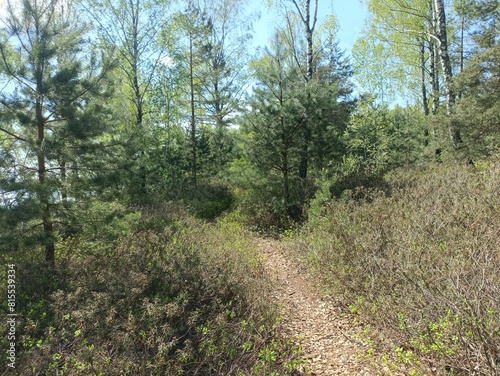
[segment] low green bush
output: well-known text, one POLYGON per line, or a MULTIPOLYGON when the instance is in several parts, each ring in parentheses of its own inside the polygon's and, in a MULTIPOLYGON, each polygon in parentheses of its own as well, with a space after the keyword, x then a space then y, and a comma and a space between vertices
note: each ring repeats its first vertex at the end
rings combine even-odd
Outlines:
POLYGON ((199 185, 189 193, 184 201, 189 208, 192 214, 201 219, 212 220, 220 216, 225 212, 230 210, 233 207, 235 200, 234 196, 228 187, 221 185, 215 185, 205 184, 203 185, 199 185))
MULTIPOLYGON (((61 244, 58 252, 67 256, 58 263, 58 271, 49 279, 50 272, 32 268, 25 262, 18 264, 22 300, 19 305, 18 347, 16 370, 21 375, 247 375, 292 374, 296 362, 293 348, 277 334, 278 316, 268 296, 269 283, 254 253, 254 245, 251 235, 235 223, 222 220, 216 225, 204 224, 187 216, 172 223, 161 232, 154 226, 143 226, 115 242, 112 252, 90 249, 76 238, 61 244)), ((154 212, 149 212, 146 217, 151 225, 154 212)))

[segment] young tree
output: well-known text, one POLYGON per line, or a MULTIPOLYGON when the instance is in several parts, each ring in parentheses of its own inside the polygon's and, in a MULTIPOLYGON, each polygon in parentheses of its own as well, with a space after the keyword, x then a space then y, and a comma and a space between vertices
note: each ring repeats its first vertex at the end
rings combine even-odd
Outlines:
POLYGON ((152 81, 161 61, 163 50, 158 42, 160 32, 164 26, 167 19, 166 12, 169 2, 162 0, 104 0, 99 2, 83 0, 81 4, 86 13, 91 20, 105 49, 109 49, 115 53, 120 70, 117 74, 123 83, 122 94, 124 100, 121 117, 124 126, 122 137, 126 150, 128 161, 122 168, 129 172, 123 184, 127 185, 133 199, 141 201, 146 195, 148 190, 148 151, 146 145, 154 145, 154 140, 151 134, 147 117, 150 105, 149 101, 152 81))
MULTIPOLYGON (((106 129, 101 115, 106 112, 106 104, 99 100, 107 94, 105 78, 112 66, 108 61, 93 56, 84 62, 84 36, 87 30, 84 24, 78 22, 70 3, 57 0, 43 2, 35 0, 24 0, 20 3, 7 1, 7 15, 3 21, 3 31, 6 37, 0 44, 1 73, 9 82, 0 97, 4 112, 0 119, 0 130, 3 142, 8 145, 8 155, 12 163, 1 189, 12 197, 11 206, 1 207, 13 231, 20 225, 31 226, 32 234, 37 234, 36 230, 40 225, 42 229, 40 238, 44 246, 45 260, 50 267, 55 263, 56 226, 61 221, 57 214, 62 202, 68 200, 68 191, 64 185, 68 162, 75 162, 78 155, 90 151, 86 141, 103 133, 106 129)), ((72 168, 76 171, 77 165, 73 164, 72 168)))
POLYGON ((187 134, 189 149, 189 167, 192 183, 197 184, 200 176, 214 176, 222 172, 230 159, 232 142, 228 129, 238 109, 246 82, 244 76, 248 53, 247 43, 249 39, 248 29, 252 18, 244 18, 244 2, 240 0, 219 0, 215 2, 193 0, 188 3, 186 9, 174 15, 170 24, 162 35, 162 43, 166 46, 168 55, 172 60, 172 67, 169 71, 176 72, 177 88, 164 88, 164 90, 175 90, 179 113, 178 126, 188 128, 187 134))
POLYGON ((349 79, 351 72, 350 66, 334 41, 325 44, 321 54, 316 54, 314 62, 315 73, 305 88, 293 41, 295 35, 288 30, 278 30, 271 47, 263 58, 253 63, 254 76, 258 83, 250 102, 251 112, 245 116, 244 126, 251 137, 250 156, 258 168, 282 173, 284 206, 289 216, 298 219, 307 197, 300 174, 292 173, 298 169, 302 160, 303 127, 306 117, 308 124, 308 164, 311 171, 319 171, 325 167, 333 160, 340 158, 343 151, 340 141, 355 103, 350 96, 352 90, 349 79), (298 188, 292 198, 290 182, 297 178, 298 188))
MULTIPOLYGON (((306 44, 305 59, 302 58, 301 51, 292 51, 295 57, 295 61, 300 68, 300 72, 304 80, 305 88, 313 77, 314 71, 314 52, 316 47, 314 42, 318 16, 318 0, 307 0, 303 1, 291 0, 282 0, 276 3, 285 7, 285 17, 289 20, 292 12, 297 17, 293 17, 299 20, 302 26, 302 36, 305 40, 306 44), (289 6, 293 11, 289 10, 289 6)), ((302 187, 306 187, 306 180, 308 172, 309 154, 309 133, 310 135, 308 114, 304 112, 304 120, 301 129, 302 138, 301 139, 301 157, 298 172, 302 187)), ((288 29, 293 33, 295 32, 292 27, 288 29)), ((292 39, 295 48, 295 35, 292 39)), ((274 2, 269 0, 268 5, 274 2)), ((305 196, 305 191, 302 195, 305 196)))
POLYGON ((199 159, 199 138, 200 124, 202 123, 203 107, 202 91, 206 80, 206 76, 203 71, 203 64, 210 56, 211 46, 209 42, 209 37, 213 29, 212 19, 207 14, 204 9, 201 9, 195 2, 189 2, 188 6, 184 11, 174 15, 171 27, 175 27, 177 35, 180 36, 174 44, 177 57, 184 70, 182 74, 184 78, 187 97, 185 102, 189 103, 188 109, 189 137, 188 135, 190 154, 189 162, 190 166, 192 184, 196 187, 198 181, 199 159))
POLYGON ((211 142, 213 158, 212 173, 221 172, 229 161, 231 148, 231 143, 228 129, 238 109, 238 104, 241 100, 247 86, 246 67, 250 58, 248 46, 251 36, 248 31, 251 27, 253 16, 245 12, 245 0, 217 0, 217 1, 204 1, 204 8, 212 23, 212 27, 208 36, 206 58, 203 67, 202 93, 203 103, 207 121, 214 129, 212 133, 211 142))
POLYGON ((265 51, 265 55, 259 60, 252 62, 252 68, 257 82, 254 92, 247 106, 250 110, 242 119, 243 132, 249 135, 247 151, 248 158, 257 168, 265 173, 277 173, 281 175, 282 187, 281 197, 285 211, 288 215, 293 215, 293 208, 297 203, 292 201, 290 186, 292 171, 298 166, 300 158, 299 153, 300 135, 305 109, 302 103, 303 91, 298 67, 293 64, 278 32, 271 47, 265 51))
POLYGON ((474 51, 465 62, 463 71, 455 77, 454 83, 456 92, 463 92, 457 103, 456 114, 463 125, 463 135, 467 142, 469 157, 476 156, 490 155, 497 151, 500 135, 498 131, 498 126, 500 119, 500 97, 499 93, 500 81, 500 39, 499 35, 500 25, 500 5, 495 1, 485 0, 476 2, 469 16, 477 25, 474 29, 472 40, 474 44, 474 51))

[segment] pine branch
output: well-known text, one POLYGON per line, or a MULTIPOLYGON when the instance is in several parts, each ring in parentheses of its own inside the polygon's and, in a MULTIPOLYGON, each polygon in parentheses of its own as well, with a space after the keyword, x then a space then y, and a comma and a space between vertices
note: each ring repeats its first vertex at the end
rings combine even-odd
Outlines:
POLYGON ((27 140, 7 130, 1 127, 0 126, 0 131, 1 131, 9 135, 17 140, 25 142, 27 142, 27 140))

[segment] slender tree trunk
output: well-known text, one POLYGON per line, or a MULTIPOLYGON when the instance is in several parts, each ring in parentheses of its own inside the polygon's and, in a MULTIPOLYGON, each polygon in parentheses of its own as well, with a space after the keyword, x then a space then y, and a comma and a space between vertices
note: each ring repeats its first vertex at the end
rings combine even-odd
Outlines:
POLYGON ((141 92, 138 78, 139 74, 138 70, 139 54, 139 10, 140 6, 139 0, 134 4, 130 4, 132 15, 132 59, 131 63, 132 75, 132 84, 134 95, 134 102, 136 109, 136 126, 140 128, 142 126, 143 118, 143 104, 141 92))
MULTIPOLYGON (((432 89, 432 114, 435 115, 438 113, 440 102, 439 76, 438 72, 439 60, 437 49, 436 40, 430 36, 429 40, 430 68, 430 82, 432 89)), ((437 35, 437 19, 434 5, 433 0, 429 0, 429 11, 431 20, 430 31, 430 35, 437 35)), ((433 130, 433 134, 434 138, 436 137, 435 130, 433 130)))
POLYGON ((37 167, 38 181, 40 185, 40 189, 38 194, 42 212, 42 222, 44 234, 45 261, 49 267, 53 267, 55 263, 55 244, 49 194, 46 185, 45 141, 45 120, 43 114, 43 81, 44 59, 43 55, 44 46, 42 41, 43 37, 38 24, 39 18, 35 19, 35 45, 41 50, 35 52, 35 69, 36 89, 35 112, 37 131, 37 167))
MULTIPOLYGON (((429 115, 429 110, 427 94, 426 81, 426 77, 425 54, 425 40, 422 39, 420 43, 420 54, 421 76, 421 80, 422 102, 424 114, 427 118, 429 115)), ((429 129, 427 124, 424 130, 424 145, 428 147, 429 141, 429 129)))
POLYGON ((438 113, 440 101, 439 88, 439 80, 437 60, 435 40, 431 39, 430 41, 429 48, 430 57, 429 58, 430 64, 429 75, 430 79, 430 83, 432 90, 432 114, 435 115, 438 113))
MULTIPOLYGON (((223 100, 221 96, 218 78, 214 77, 213 87, 215 100, 214 99, 215 125, 215 135, 214 139, 216 158, 216 169, 222 169, 227 162, 227 156, 224 151, 225 141, 225 132, 224 115, 223 111, 224 107, 223 100)), ((219 66, 217 62, 217 58, 214 58, 212 67, 216 72, 219 66)))
MULTIPOLYGON (((297 1, 298 0, 292 0, 292 1, 298 12, 301 18, 305 28, 305 34, 307 46, 306 79, 306 87, 311 80, 314 72, 313 57, 313 36, 317 18, 318 4, 318 0, 315 0, 314 10, 314 14, 311 20, 311 0, 305 0, 305 11, 303 14, 297 1)), ((302 128, 300 157, 299 166, 299 177, 302 181, 304 187, 305 189, 305 181, 307 177, 309 153, 309 120, 307 114, 306 114, 302 128)))
MULTIPOLYGON (((139 58, 140 54, 139 47, 139 30, 140 6, 141 8, 140 0, 136 0, 135 4, 130 3, 130 10, 132 13, 132 49, 131 53, 132 87, 134 98, 134 102, 136 113, 136 117, 135 121, 136 131, 142 134, 143 116, 143 95, 139 81, 139 58)), ((146 161, 139 159, 139 172, 141 195, 146 196, 147 192, 147 174, 144 162, 146 161)), ((143 156, 146 154, 143 148, 139 153, 143 156)))
POLYGON ((460 46, 459 50, 460 58, 460 73, 462 73, 464 69, 464 38, 465 18, 465 12, 463 4, 463 0, 462 2, 461 18, 460 39, 460 46))
POLYGON ((194 67, 193 44, 193 38, 194 37, 190 36, 190 50, 189 54, 190 58, 189 62, 190 66, 190 95, 191 117, 191 127, 192 165, 192 180, 195 188, 197 184, 197 156, 196 133, 196 129, 195 106, 195 98, 194 75, 194 67))
MULTIPOLYGON (((421 84, 422 102, 424 114, 426 116, 430 115, 429 114, 429 110, 427 94, 426 79, 425 53, 425 42, 423 39, 420 43, 420 55, 421 77, 421 84)), ((427 133, 428 135, 428 130, 427 133)))
MULTIPOLYGON (((53 224, 51 217, 51 212, 49 196, 47 192, 46 185, 45 141, 45 122, 43 116, 43 101, 40 94, 37 95, 35 107, 37 127, 37 157, 38 181, 40 185, 39 198, 42 211, 42 222, 44 234, 45 254, 45 260, 48 265, 52 267, 55 263, 55 246, 53 224)), ((39 94, 42 87, 41 68, 37 75, 37 91, 39 94)))
MULTIPOLYGON (((460 36, 459 59, 460 73, 462 73, 464 69, 464 39, 465 17, 465 12, 464 7, 463 0, 462 1, 461 17, 460 36)), ((462 90, 459 90, 458 95, 459 100, 462 96, 462 90)))
POLYGON ((307 74, 306 72, 307 81, 310 81, 312 79, 314 70, 313 65, 313 30, 310 25, 309 5, 309 1, 307 1, 307 9, 306 28, 307 53, 307 74))
MULTIPOLYGON (((439 53, 443 74, 444 82, 446 90, 446 109, 449 116, 453 115, 453 109, 455 102, 455 94, 452 87, 452 79, 453 77, 450 58, 448 52, 447 29, 445 9, 443 0, 434 0, 435 10, 437 18, 437 37, 439 41, 439 53)), ((460 129, 457 121, 450 121, 449 126, 449 130, 451 141, 453 146, 457 146, 461 142, 460 129)))

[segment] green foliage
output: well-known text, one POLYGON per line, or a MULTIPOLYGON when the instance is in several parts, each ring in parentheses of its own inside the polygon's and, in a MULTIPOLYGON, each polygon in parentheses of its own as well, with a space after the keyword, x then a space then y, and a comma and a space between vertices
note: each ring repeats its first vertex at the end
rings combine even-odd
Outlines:
POLYGON ((305 98, 298 68, 293 65, 291 60, 277 34, 273 51, 268 51, 260 60, 253 62, 253 66, 255 77, 258 81, 258 85, 254 90, 254 94, 247 105, 253 110, 242 119, 242 129, 245 135, 245 147, 246 157, 263 174, 275 174, 281 177, 281 189, 273 195, 283 202, 284 214, 297 202, 297 197, 292 197, 290 190, 291 185, 290 180, 293 175, 299 159, 299 146, 304 108, 303 102, 305 98))
POLYGON ((184 201, 196 217, 201 218, 201 219, 212 220, 222 215, 224 212, 229 210, 233 207, 235 200, 234 196, 226 186, 218 185, 210 185, 198 185, 196 190, 193 191, 189 194, 185 195, 184 201))
POLYGON ((51 262, 57 231, 68 225, 70 212, 74 202, 80 198, 85 184, 92 180, 97 171, 102 172, 102 154, 112 154, 114 150, 110 145, 110 134, 115 124, 110 115, 112 111, 106 102, 113 95, 113 84, 107 77, 115 65, 106 55, 96 52, 85 40, 87 27, 78 21, 73 6, 66 7, 56 0, 52 0, 43 4, 30 1, 23 2, 19 8, 8 7, 2 30, 6 37, 0 44, 0 53, 2 57, 1 76, 9 82, 0 95, 0 102, 4 110, 0 119, 0 127, 2 147, 0 190, 6 193, 7 200, 1 204, 0 217, 2 230, 0 242, 8 249, 45 246, 46 261, 51 262))
POLYGON ((322 204, 329 196, 328 191, 332 196, 346 198, 364 195, 362 190, 372 188, 387 189, 382 177, 385 172, 397 166, 414 164, 423 157, 423 131, 425 120, 417 109, 410 107, 402 108, 398 106, 390 110, 385 105, 376 105, 372 98, 362 98, 357 109, 353 114, 343 137, 347 153, 337 162, 332 164, 326 169, 322 171, 321 176, 317 181, 318 190, 315 199, 310 202, 310 213, 314 219, 321 212, 322 204))
POLYGON ((330 189, 331 185, 331 180, 328 176, 325 171, 323 171, 317 183, 318 188, 313 199, 310 201, 308 211, 308 222, 311 226, 315 226, 317 222, 321 216, 324 206, 328 201, 331 197, 331 193, 330 189))
MULTIPOLYGON (((196 373, 222 375, 243 373, 249 375, 292 374, 295 356, 291 346, 277 334, 279 324, 268 293, 269 283, 257 261, 251 235, 239 225, 223 220, 213 227, 185 217, 161 231, 149 230, 140 224, 141 229, 115 242, 112 253, 101 249, 96 245, 91 253, 86 242, 75 239, 59 246, 59 253, 68 255, 63 259, 63 272, 50 274, 20 259, 17 265, 23 283, 19 285, 18 313, 25 318, 18 328, 17 371, 24 375, 31 373, 85 375, 89 373, 111 375, 192 374, 196 373)), ((149 218, 163 219, 163 210, 148 213, 149 218)))
POLYGON ((391 110, 384 106, 376 105, 371 98, 366 98, 359 103, 356 111, 353 115, 345 135, 348 152, 361 158, 365 171, 376 173, 382 171, 389 166, 413 164, 421 153, 424 143, 423 138, 425 122, 423 117, 417 109, 410 107, 403 108, 398 106, 391 110))
POLYGON ((300 167, 306 145, 309 176, 313 176, 326 167, 331 160, 340 159, 344 150, 341 140, 354 104, 350 96, 351 90, 349 79, 351 73, 349 64, 335 42, 331 40, 325 45, 321 55, 316 62, 316 72, 312 79, 304 86, 301 68, 293 58, 297 46, 293 45, 293 38, 284 31, 277 31, 271 48, 258 60, 252 62, 253 73, 257 83, 247 105, 251 110, 242 117, 242 126, 244 155, 258 175, 252 183, 255 194, 251 200, 254 210, 251 217, 265 227, 274 222, 278 227, 304 219, 304 211, 305 205, 315 189, 312 185, 313 179, 305 180, 300 178, 300 167), (262 189, 269 193, 263 203, 262 189))
POLYGON ((364 91, 371 93, 383 104, 390 104, 397 98, 419 98, 421 81, 421 69, 419 51, 419 44, 428 38, 428 34, 431 29, 429 23, 429 1, 425 0, 403 1, 393 1, 369 0, 367 5, 371 15, 366 24, 363 36, 356 41, 353 50, 354 65, 356 78, 364 91))
MULTIPOLYGON (((498 165, 480 159, 496 154, 500 145, 498 3, 491 0, 452 2, 463 25, 448 23, 452 43, 461 28, 471 34, 465 70, 456 77, 454 91, 460 95, 453 114, 424 117, 415 105, 387 107, 398 93, 412 103, 417 88, 427 90, 426 76, 436 35, 428 0, 369 1, 369 29, 353 48, 357 79, 371 95, 352 99, 351 64, 338 47, 335 17, 328 17, 314 31, 312 61, 307 61, 303 27, 308 21, 288 12, 286 22, 264 53, 247 65, 250 18, 242 14, 246 1, 232 0, 190 2, 187 8, 170 18, 164 0, 76 2, 87 11, 76 15, 72 2, 28 0, 9 8, 0 31, 0 261, 17 262, 21 284, 18 300, 23 320, 19 328, 20 374, 246 374, 292 374, 298 363, 295 349, 280 337, 267 281, 253 252, 252 236, 239 226, 270 233, 287 229, 296 246, 321 272, 332 291, 359 320, 369 314, 396 339, 385 365, 396 372, 399 362, 409 374, 415 374, 421 356, 434 358, 438 364, 467 373, 498 373, 499 326, 497 241, 498 165), (471 156, 476 164, 475 172, 447 166, 411 169, 423 156, 445 162, 471 156), (41 246, 57 254, 57 267, 48 269, 37 262, 41 246), (449 146, 449 129, 460 129, 464 143, 459 149, 449 146), (403 166, 408 169, 384 176, 389 170, 403 166), (99 41, 90 45, 88 35, 99 35, 99 41), (309 222, 302 230, 294 226, 307 218, 309 222), (253 83, 252 92, 244 89, 247 79, 253 83), (204 224, 189 215, 214 223, 204 224)), ((291 9, 306 5, 294 0, 291 9)))
POLYGON ((392 338, 397 348, 394 355, 401 362, 417 365, 416 359, 432 358, 433 363, 444 375, 446 367, 464 373, 496 374, 499 370, 498 352, 500 328, 499 313, 500 263, 496 224, 499 220, 498 205, 499 164, 496 160, 482 162, 477 168, 452 165, 429 166, 395 171, 385 177, 387 187, 383 190, 364 190, 343 198, 330 200, 314 223, 304 228, 293 242, 293 246, 320 272, 331 295, 338 298, 339 303, 367 318, 392 338))
MULTIPOLYGON (((244 159, 237 159, 232 162, 230 166, 231 182, 236 187, 235 192, 235 201, 237 204, 237 211, 242 218, 242 222, 254 230, 266 232, 285 229, 291 226, 292 222, 286 211, 283 201, 280 199, 282 195, 282 180, 279 175, 271 173, 266 175, 255 166, 244 159)), ((294 196, 298 195, 298 184, 291 185, 291 188, 296 190, 291 194, 294 196)))
POLYGON ((466 152, 469 157, 478 158, 494 154, 498 151, 500 144, 500 134, 497 127, 500 122, 500 102, 497 88, 500 84, 499 76, 500 72, 500 41, 470 58, 463 73, 456 78, 455 84, 463 94, 457 105, 457 119, 461 124, 465 142, 468 146, 466 152))

